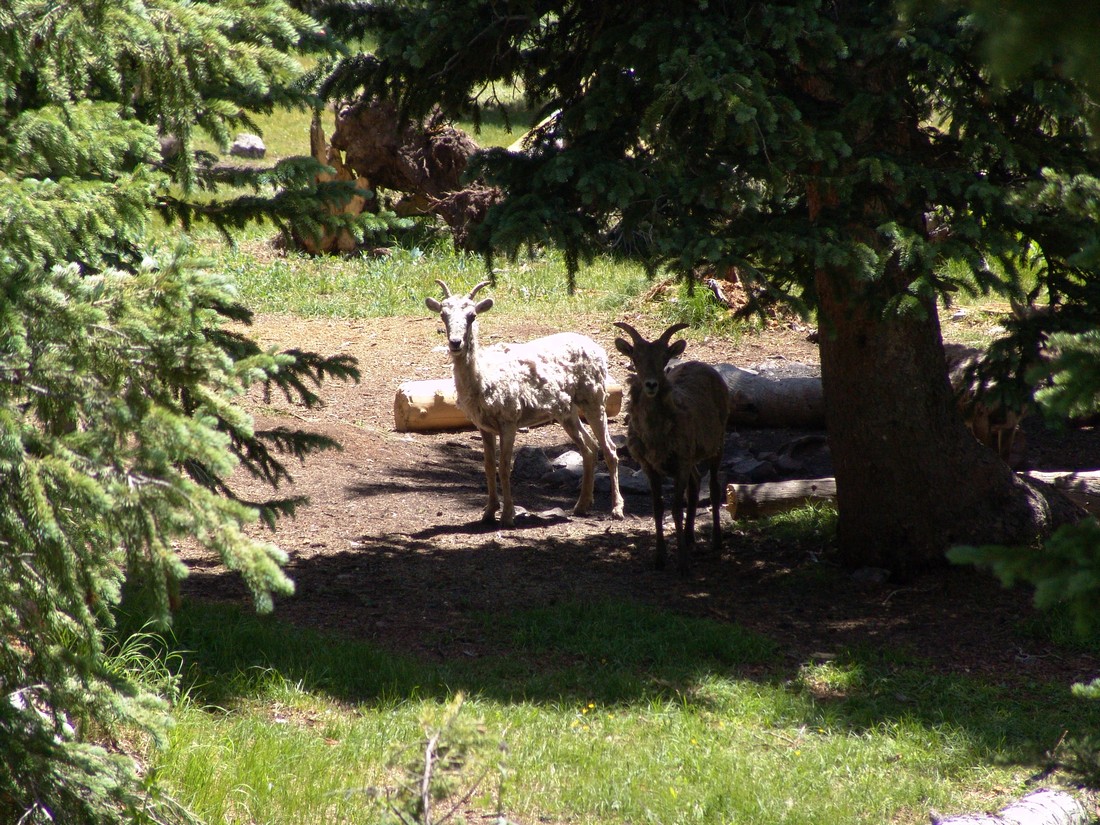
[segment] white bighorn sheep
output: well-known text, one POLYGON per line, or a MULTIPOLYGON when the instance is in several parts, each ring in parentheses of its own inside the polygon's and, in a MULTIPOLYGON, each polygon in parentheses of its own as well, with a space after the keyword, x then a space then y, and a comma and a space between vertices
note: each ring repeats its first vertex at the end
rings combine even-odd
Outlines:
POLYGON ((491 522, 499 506, 504 527, 514 527, 515 514, 510 481, 514 442, 518 428, 552 419, 561 425, 583 456, 582 488, 573 513, 586 514, 592 503, 598 449, 602 449, 611 481, 612 518, 622 519, 624 503, 619 487, 617 451, 609 436, 605 407, 608 375, 606 351, 591 339, 576 333, 559 333, 523 343, 478 347, 476 319, 494 305, 490 297, 475 303, 474 296, 490 282, 481 282, 467 295, 452 295, 445 282, 437 280, 445 299, 425 298, 426 307, 439 313, 445 326, 458 404, 479 430, 484 444, 484 464, 488 496, 482 519, 491 522), (596 437, 579 417, 582 412, 596 437), (500 501, 496 494, 499 469, 500 501), (499 468, 497 458, 497 438, 499 442, 499 468))
POLYGON ((666 548, 663 530, 662 477, 668 475, 674 480, 672 504, 677 543, 679 573, 685 576, 690 569, 690 554, 694 544, 694 527, 700 484, 699 462, 706 462, 710 473, 710 494, 713 513, 712 546, 717 553, 721 545, 720 510, 718 470, 722 457, 730 405, 728 388, 722 377, 712 366, 696 361, 681 362, 668 369, 669 361, 682 353, 687 345, 683 339, 669 345, 670 336, 689 325, 678 324, 671 326, 656 340, 649 342, 628 324, 619 322, 614 325, 627 332, 633 341, 617 338, 615 344, 618 350, 631 359, 635 372, 628 379, 628 449, 646 473, 650 485, 656 533, 656 567, 661 570, 665 566, 666 548))

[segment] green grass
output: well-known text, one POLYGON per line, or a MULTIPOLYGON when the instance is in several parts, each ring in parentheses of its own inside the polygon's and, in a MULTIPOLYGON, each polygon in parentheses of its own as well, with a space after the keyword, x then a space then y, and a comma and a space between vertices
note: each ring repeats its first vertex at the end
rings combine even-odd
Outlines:
POLYGON ((879 654, 846 651, 827 664, 777 659, 771 642, 731 626, 610 601, 564 604, 486 621, 484 631, 499 655, 432 665, 223 607, 192 607, 177 616, 175 646, 184 652, 184 691, 167 749, 150 753, 154 773, 168 792, 211 823, 374 823, 385 820, 380 801, 418 782, 424 741, 463 695, 459 724, 445 731, 446 746, 463 751, 462 767, 436 777, 439 788, 459 794, 473 783, 475 766, 488 766, 488 776, 470 803, 484 814, 498 809, 523 822, 619 823, 636 822, 870 823, 927 821, 927 810, 981 810, 1018 793, 1070 719, 1083 728, 1100 723, 1100 705, 1071 699, 1067 689, 1018 692, 973 676, 931 676, 918 661, 886 660, 879 654))
MULTIPOLYGON (((313 257, 297 253, 275 256, 262 241, 246 241, 233 248, 209 239, 202 245, 212 256, 212 266, 233 276, 242 301, 256 312, 347 318, 424 314, 424 296, 440 294, 435 279, 446 281, 454 291, 469 289, 490 277, 481 258, 457 254, 440 246, 397 248, 386 257, 313 257)), ((564 261, 557 253, 542 253, 512 262, 502 261, 493 269, 497 284, 492 293, 515 316, 560 318, 573 314, 615 311, 644 291, 649 282, 642 267, 600 258, 579 273, 575 295, 568 295, 564 261)))

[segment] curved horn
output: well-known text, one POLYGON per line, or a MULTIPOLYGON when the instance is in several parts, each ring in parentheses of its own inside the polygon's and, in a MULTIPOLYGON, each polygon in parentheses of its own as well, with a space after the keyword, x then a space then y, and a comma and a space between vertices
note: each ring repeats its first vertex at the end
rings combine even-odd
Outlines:
POLYGON ((691 325, 687 323, 678 323, 669 327, 660 337, 658 341, 665 345, 667 345, 673 335, 681 330, 688 328, 691 325))
POLYGON ((472 298, 483 288, 490 285, 491 281, 487 280, 481 282, 474 287, 469 294, 469 298, 473 299, 472 298))
POLYGON ((638 331, 630 325, 624 322, 614 322, 613 326, 617 327, 628 333, 631 337, 635 346, 644 343, 648 343, 638 331))
POLYGON ((435 279, 435 283, 436 283, 442 288, 444 298, 447 298, 451 296, 451 293, 446 283, 439 279, 435 279))

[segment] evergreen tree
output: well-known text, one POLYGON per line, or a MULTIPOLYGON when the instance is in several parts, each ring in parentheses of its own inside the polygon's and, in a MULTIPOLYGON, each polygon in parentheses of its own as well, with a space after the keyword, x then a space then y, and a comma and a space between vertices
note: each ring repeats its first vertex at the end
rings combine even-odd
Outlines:
MULTIPOLYGON (((299 43, 323 44, 317 24, 279 0, 69 0, 14 0, 0 6, 0 405, 0 810, 2 822, 69 822, 160 821, 165 810, 151 806, 131 757, 111 744, 118 725, 141 725, 158 735, 167 709, 160 700, 107 666, 108 638, 124 588, 137 587, 152 597, 153 618, 166 622, 169 583, 186 573, 172 543, 189 537, 212 549, 247 581, 261 610, 271 608, 273 594, 290 592, 280 548, 246 533, 247 523, 292 512, 296 498, 244 502, 226 484, 236 465, 275 485, 289 478, 283 459, 334 445, 324 439, 287 429, 259 431, 237 402, 252 386, 264 385, 309 405, 320 403, 314 389, 325 377, 356 378, 354 361, 306 353, 266 351, 236 329, 249 319, 229 280, 197 261, 185 246, 167 251, 150 248, 147 235, 154 207, 189 220, 208 218, 228 229, 271 208, 261 194, 229 202, 191 196, 210 181, 191 146, 197 128, 223 142, 254 113, 294 100, 309 102, 292 86, 299 72, 293 51, 299 43), (162 164, 159 139, 172 135, 182 151, 162 164)), ((301 163, 282 176, 284 184, 311 187, 317 166, 301 163)), ((301 191, 280 194, 284 204, 301 191)))
MULTIPOLYGON (((1100 6, 1073 0, 1051 0, 1040 4, 1019 0, 958 0, 958 4, 973 12, 983 31, 982 52, 994 75, 1009 80, 1017 79, 1042 62, 1053 62, 1059 72, 1072 77, 1089 87, 1094 97, 1100 94, 1100 57, 1094 45, 1100 29, 1100 6)), ((918 7, 931 5, 938 0, 907 0, 905 5, 918 7)), ((1096 124, 1096 112, 1086 112, 1087 116, 1096 124)))
MULTIPOLYGON (((983 49, 994 77, 1006 80, 1020 77, 1042 61, 1052 61, 1061 73, 1075 78, 1089 89, 1094 99, 1100 94, 1100 59, 1093 44, 1100 33, 1100 7, 1061 0, 1039 5, 1016 0, 995 3, 984 0, 967 0, 965 6, 973 11, 983 30, 983 49)), ((952 548, 948 555, 953 561, 990 567, 1006 586, 1022 581, 1035 586, 1034 602, 1040 609, 1064 608, 1082 637, 1094 633, 1100 621, 1100 522, 1094 516, 1056 530, 1038 554, 1033 548, 994 545, 952 548)), ((1036 394, 1036 402, 1059 418, 1094 420, 1100 412, 1100 333, 1089 324, 1082 332, 1055 332, 1044 340, 1049 360, 1032 376, 1046 384, 1036 394)), ((1095 204, 1100 196, 1095 179, 1085 178, 1050 186, 1048 199, 1095 220, 1095 204)), ((1078 265, 1094 269, 1098 261, 1097 248, 1085 245, 1074 257, 1078 265)), ((1100 698, 1100 678, 1087 685, 1074 686, 1080 695, 1100 698)), ((1094 131, 1100 123, 1100 115, 1094 106, 1084 113, 1094 131)), ((1080 744, 1096 760, 1097 743, 1087 738, 1080 744)))
POLYGON ((945 548, 963 540, 1031 543, 1057 522, 1048 502, 970 435, 956 410, 948 382, 937 305, 957 290, 994 291, 1023 300, 1022 265, 1038 268, 1042 295, 1058 312, 1038 313, 1014 326, 996 352, 1021 381, 1039 341, 1059 327, 1078 331, 1097 320, 1096 176, 1100 169, 1084 115, 1091 104, 1083 90, 1048 62, 1039 62, 1007 85, 994 82, 984 64, 979 21, 951 7, 904 13, 886 0, 594 4, 578 0, 438 1, 354 3, 330 15, 330 29, 350 36, 369 29, 379 44, 373 54, 349 58, 329 77, 328 95, 388 95, 414 116, 437 104, 450 113, 474 112, 496 84, 521 88, 545 120, 526 154, 488 153, 479 170, 508 194, 484 224, 483 248, 513 254, 532 242, 561 245, 572 267, 616 238, 624 252, 677 272, 734 266, 762 295, 813 310, 818 318, 828 428, 838 485, 840 551, 844 562, 905 571, 942 561, 945 548))

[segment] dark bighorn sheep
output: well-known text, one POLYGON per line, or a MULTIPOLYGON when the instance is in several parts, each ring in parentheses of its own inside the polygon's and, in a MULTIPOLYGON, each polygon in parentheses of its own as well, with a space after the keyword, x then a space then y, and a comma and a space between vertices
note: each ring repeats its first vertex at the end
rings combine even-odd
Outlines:
POLYGON ((514 442, 518 428, 554 419, 562 426, 583 456, 583 479, 574 514, 586 514, 592 503, 598 449, 602 448, 611 483, 613 518, 622 519, 624 503, 619 488, 617 451, 609 436, 605 407, 608 377, 606 352, 592 340, 577 333, 560 333, 522 343, 478 347, 476 319, 494 305, 490 297, 475 303, 474 296, 490 282, 481 282, 467 295, 452 295, 444 281, 437 280, 445 298, 441 301, 431 297, 425 298, 426 307, 439 313, 445 327, 452 364, 458 405, 480 431, 484 446, 484 463, 488 497, 482 520, 491 521, 500 506, 502 526, 514 527, 515 514, 510 481, 514 442), (497 441, 499 437, 500 502, 497 493, 497 441), (596 437, 579 417, 582 412, 596 437))
POLYGON ((728 388, 722 377, 712 366, 696 361, 681 362, 668 369, 669 361, 684 352, 686 341, 669 342, 672 335, 689 325, 681 323, 671 326, 656 340, 649 342, 627 323, 614 324, 629 334, 632 342, 617 337, 615 344, 618 350, 632 360, 635 372, 628 379, 628 446, 630 453, 641 465, 649 480, 656 534, 656 568, 663 569, 666 557, 666 546, 663 531, 662 478, 668 474, 674 481, 672 501, 680 575, 686 575, 690 568, 690 554, 694 544, 694 527, 700 484, 699 463, 706 462, 710 475, 710 493, 713 512, 712 546, 716 553, 721 548, 719 468, 722 457, 730 405, 728 388))

